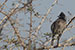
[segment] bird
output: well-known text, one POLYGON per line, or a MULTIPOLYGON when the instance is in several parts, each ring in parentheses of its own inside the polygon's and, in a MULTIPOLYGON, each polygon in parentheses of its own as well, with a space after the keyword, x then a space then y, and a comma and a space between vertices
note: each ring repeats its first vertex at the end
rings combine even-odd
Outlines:
POLYGON ((62 12, 61 12, 58 17, 58 19, 57 19, 52 23, 51 27, 52 35, 51 46, 53 46, 55 38, 57 41, 57 45, 55 46, 59 46, 59 42, 60 38, 63 33, 64 28, 65 28, 67 23, 66 20, 66 15, 62 12))

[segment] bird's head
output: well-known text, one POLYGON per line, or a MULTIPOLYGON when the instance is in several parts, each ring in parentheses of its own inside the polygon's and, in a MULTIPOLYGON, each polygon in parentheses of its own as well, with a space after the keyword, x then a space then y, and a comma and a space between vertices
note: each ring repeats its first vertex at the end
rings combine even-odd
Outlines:
POLYGON ((58 15, 59 19, 62 19, 66 21, 66 16, 62 11, 59 16, 58 15))

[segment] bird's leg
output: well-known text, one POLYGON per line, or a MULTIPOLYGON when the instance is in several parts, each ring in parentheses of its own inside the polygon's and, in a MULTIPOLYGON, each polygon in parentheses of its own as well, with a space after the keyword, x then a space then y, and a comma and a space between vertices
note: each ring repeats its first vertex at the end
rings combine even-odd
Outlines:
POLYGON ((57 46, 59 46, 59 41, 62 34, 59 34, 58 38, 57 36, 57 46))
POLYGON ((52 35, 51 46, 53 46, 54 38, 55 35, 52 35))

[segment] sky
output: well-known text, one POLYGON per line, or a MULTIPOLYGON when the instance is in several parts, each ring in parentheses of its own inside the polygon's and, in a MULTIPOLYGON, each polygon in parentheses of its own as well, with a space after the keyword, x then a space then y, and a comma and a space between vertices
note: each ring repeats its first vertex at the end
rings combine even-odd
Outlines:
MULTIPOLYGON (((52 11, 48 14, 47 18, 52 18, 50 19, 52 22, 46 20, 42 25, 41 30, 40 28, 40 32, 44 33, 49 32, 51 32, 50 27, 52 23, 56 20, 58 15, 62 12, 64 12, 67 17, 67 24, 69 19, 70 20, 74 15, 75 17, 75 10, 74 12, 75 8, 75 0, 58 0, 58 3, 53 7, 52 11), (69 15, 68 12, 69 11, 72 15, 69 15)), ((38 11, 43 18, 44 14, 46 14, 47 12, 47 11, 51 5, 54 1, 55 0, 34 0, 33 5, 35 7, 33 7, 37 13, 38 11)), ((29 26, 26 24, 30 22, 29 19, 29 13, 28 13, 25 15, 22 11, 19 15, 18 13, 18 19, 24 19, 21 21, 19 21, 21 25, 22 23, 23 25, 24 26, 19 28, 19 29, 22 34, 23 32, 23 34, 20 35, 22 36, 27 35, 29 34, 24 34, 23 30, 22 32, 21 30, 25 29, 29 30, 29 26), (24 21, 25 21, 25 22, 24 23, 24 21)), ((75 36, 75 28, 73 28, 70 30, 65 32, 62 36, 60 41, 62 42, 62 41, 71 37, 75 36)), ((8 12, 12 6, 12 3, 16 3, 17 5, 17 0, 8 0, 8 2, 6 4, 8 8, 4 10, 8 12)), ((35 17, 32 19, 37 21, 32 25, 35 27, 36 27, 40 24, 38 23, 41 22, 41 19, 35 17)), ((66 47, 65 50, 72 50, 70 49, 74 50, 75 47, 66 47)), ((7 25, 8 29, 8 30, 12 27, 10 25, 9 27, 10 23, 9 22, 9 25, 7 25)), ((8 31, 6 33, 9 35, 11 35, 11 33, 9 34, 7 33, 12 32, 14 31, 8 31)), ((5 17, 1 14, 0 13, 0 18, 1 18, 5 17), (3 16, 4 17, 2 17, 2 16, 3 16)), ((74 23, 70 25, 74 25, 75 27, 75 21, 72 22, 74 23)), ((0 0, 0 4, 1 3, 5 0, 0 0)), ((60 50, 60 48, 57 48, 57 50, 60 50)), ((4 29, 3 33, 6 34, 4 33, 5 31, 4 29)), ((24 3, 24 0, 23 1, 24 3)), ((26 1, 27 0, 25 0, 25 1, 26 1)), ((14 14, 14 16, 15 16, 15 15, 14 14)), ((12 18, 13 18, 13 17, 12 16, 12 18)), ((6 27, 5 26, 5 28, 6 28, 6 27)))

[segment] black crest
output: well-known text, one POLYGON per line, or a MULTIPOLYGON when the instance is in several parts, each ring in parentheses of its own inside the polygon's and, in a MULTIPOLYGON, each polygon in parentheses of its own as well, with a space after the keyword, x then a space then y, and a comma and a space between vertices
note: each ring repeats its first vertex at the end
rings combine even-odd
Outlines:
POLYGON ((59 16, 58 15, 59 19, 62 19, 66 21, 66 16, 62 11, 59 16))

